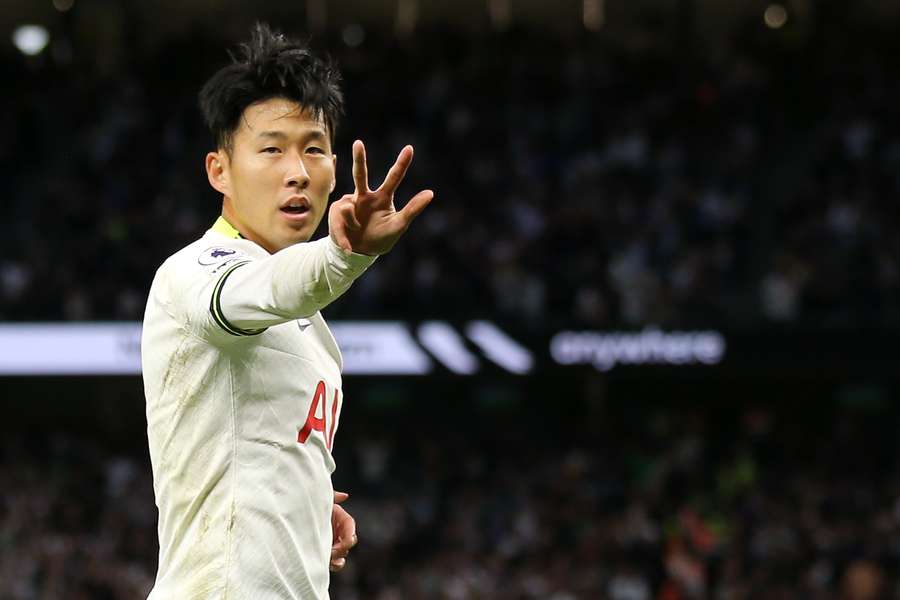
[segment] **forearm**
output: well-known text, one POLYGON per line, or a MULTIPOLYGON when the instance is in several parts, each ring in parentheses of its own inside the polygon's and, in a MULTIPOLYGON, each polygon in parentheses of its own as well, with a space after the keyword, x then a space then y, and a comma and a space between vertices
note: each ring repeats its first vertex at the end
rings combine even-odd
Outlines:
POLYGON ((327 236, 319 240, 295 245, 280 251, 263 260, 248 262, 229 271, 213 294, 214 309, 232 326, 241 330, 256 330, 299 318, 308 317, 329 304, 345 292, 356 278, 372 264, 374 257, 348 253, 337 246, 327 236))

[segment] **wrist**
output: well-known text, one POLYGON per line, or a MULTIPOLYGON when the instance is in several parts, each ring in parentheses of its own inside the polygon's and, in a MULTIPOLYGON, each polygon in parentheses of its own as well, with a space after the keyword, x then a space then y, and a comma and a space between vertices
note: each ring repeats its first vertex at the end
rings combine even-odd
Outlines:
POLYGON ((340 245, 330 234, 328 237, 328 245, 332 256, 340 262, 350 265, 370 263, 376 259, 378 255, 360 251, 359 247, 348 250, 340 245))

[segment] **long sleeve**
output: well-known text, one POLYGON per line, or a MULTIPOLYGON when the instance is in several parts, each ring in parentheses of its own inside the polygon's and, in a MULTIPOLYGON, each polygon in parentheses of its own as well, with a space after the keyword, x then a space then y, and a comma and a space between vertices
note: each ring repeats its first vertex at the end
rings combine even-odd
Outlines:
POLYGON ((297 244, 270 255, 248 240, 229 240, 217 246, 192 245, 174 256, 161 268, 163 284, 156 289, 156 301, 195 335, 208 339, 227 340, 260 333, 268 327, 292 320, 311 316, 343 294, 349 287, 374 261, 375 257, 346 252, 327 236, 313 242, 297 244))
POLYGON ((241 330, 256 330, 294 319, 308 317, 329 304, 345 292, 356 278, 372 264, 376 257, 345 252, 327 236, 314 242, 292 246, 262 260, 237 263, 223 274, 212 299, 223 320, 241 330))

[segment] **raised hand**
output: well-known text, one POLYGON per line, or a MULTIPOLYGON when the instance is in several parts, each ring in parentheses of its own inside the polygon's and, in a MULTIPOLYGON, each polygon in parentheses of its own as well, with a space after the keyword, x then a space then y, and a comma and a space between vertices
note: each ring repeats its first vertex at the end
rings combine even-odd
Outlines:
POLYGON ((361 140, 356 140, 353 145, 353 176, 356 190, 353 195, 345 195, 330 207, 328 220, 330 237, 343 249, 361 254, 380 255, 388 252, 413 221, 430 203, 434 195, 431 190, 423 190, 412 197, 400 211, 396 210, 394 203, 394 193, 404 177, 413 157, 413 147, 408 145, 403 148, 380 187, 374 190, 369 190, 365 148, 361 140))

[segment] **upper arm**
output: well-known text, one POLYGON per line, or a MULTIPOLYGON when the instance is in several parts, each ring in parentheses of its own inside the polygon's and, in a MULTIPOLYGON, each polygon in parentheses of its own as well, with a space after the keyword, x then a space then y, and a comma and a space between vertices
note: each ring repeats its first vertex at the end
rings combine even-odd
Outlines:
POLYGON ((231 339, 262 333, 265 329, 243 329, 229 322, 222 308, 222 292, 224 285, 236 270, 252 263, 253 259, 239 250, 223 246, 215 246, 196 251, 185 251, 184 255, 173 257, 167 271, 167 294, 172 315, 191 333, 204 339, 225 342, 231 339))
POLYGON ((179 297, 185 324, 197 335, 225 340, 257 335, 271 326, 312 315, 344 293, 351 284, 376 258, 346 253, 326 237, 317 241, 297 244, 271 255, 254 258, 234 248, 213 247, 205 249, 196 256, 187 255, 180 257, 174 293, 179 297))

